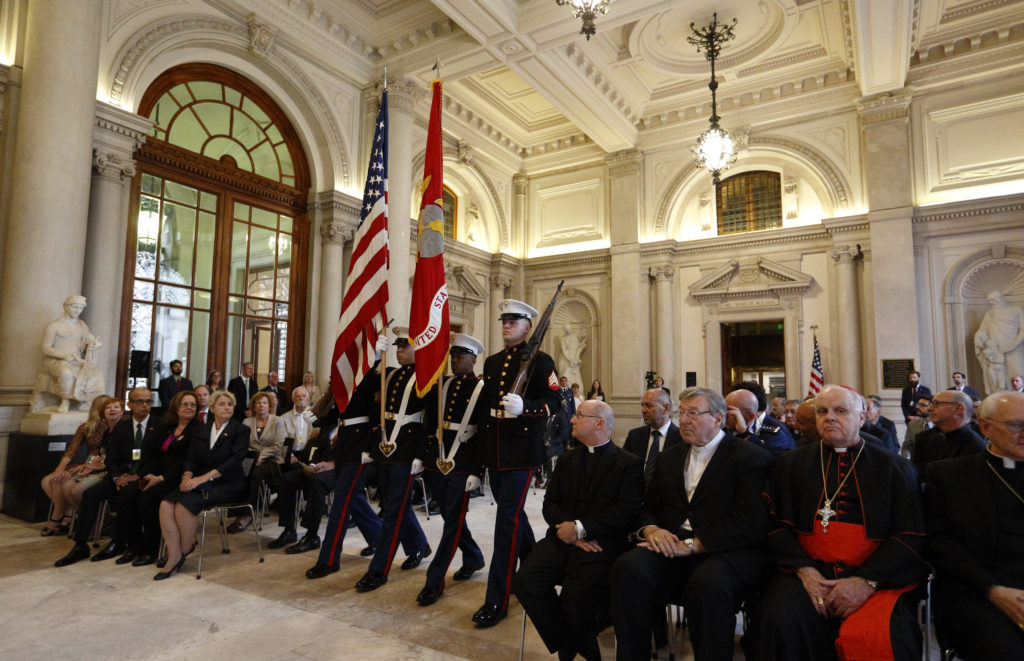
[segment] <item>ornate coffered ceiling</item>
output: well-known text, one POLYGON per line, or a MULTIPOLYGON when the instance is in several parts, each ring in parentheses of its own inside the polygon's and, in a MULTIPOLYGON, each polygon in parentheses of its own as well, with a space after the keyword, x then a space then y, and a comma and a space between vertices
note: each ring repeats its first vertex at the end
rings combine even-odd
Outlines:
POLYGON ((690 23, 705 24, 716 11, 720 19, 738 18, 735 40, 726 46, 718 63, 719 97, 732 106, 756 106, 760 117, 792 112, 793 96, 817 94, 824 88, 847 85, 849 100, 904 88, 913 67, 985 48, 1019 51, 1024 30, 1024 4, 1018 0, 615 0, 597 24, 597 36, 586 42, 579 33, 579 22, 551 0, 205 0, 223 11, 242 16, 254 14, 277 28, 277 37, 321 66, 368 88, 387 64, 389 76, 406 76, 428 85, 436 58, 441 62, 449 103, 458 116, 499 137, 502 146, 524 156, 546 145, 592 143, 609 153, 638 146, 645 131, 677 122, 707 120, 707 62, 686 40, 690 23))

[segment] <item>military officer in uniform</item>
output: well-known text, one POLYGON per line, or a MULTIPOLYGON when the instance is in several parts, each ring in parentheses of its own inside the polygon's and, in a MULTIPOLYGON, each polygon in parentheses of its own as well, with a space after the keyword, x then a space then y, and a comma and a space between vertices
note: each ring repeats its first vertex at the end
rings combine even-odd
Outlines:
POLYGON ((489 468, 491 489, 497 504, 493 550, 485 602, 471 618, 481 627, 492 626, 506 615, 516 561, 527 555, 536 540, 523 508, 534 473, 546 458, 542 435, 548 418, 560 409, 559 384, 553 358, 539 351, 532 366, 522 396, 511 392, 521 365, 527 337, 537 310, 520 301, 505 299, 499 305, 504 349, 488 357, 484 366, 484 397, 489 413, 483 434, 484 448, 484 464, 489 468))
POLYGON ((480 422, 487 413, 483 392, 483 380, 474 375, 475 359, 485 351, 482 343, 467 334, 455 333, 450 350, 451 377, 446 378, 441 389, 443 408, 442 424, 443 446, 439 445, 436 437, 438 413, 436 396, 427 408, 427 431, 432 434, 428 439, 424 460, 424 475, 430 489, 439 506, 444 525, 441 540, 437 546, 436 554, 428 568, 425 585, 417 597, 417 602, 424 607, 435 603, 444 590, 446 573, 458 550, 462 550, 462 567, 454 573, 454 580, 466 580, 484 566, 484 557, 465 522, 470 492, 480 486, 481 446, 477 433, 480 422))
POLYGON ((357 592, 368 592, 376 589, 386 582, 397 547, 400 542, 408 556, 400 567, 405 570, 417 567, 432 551, 413 511, 410 501, 411 486, 415 475, 423 470, 422 459, 426 438, 423 421, 425 401, 416 395, 414 349, 409 340, 407 327, 395 327, 398 368, 388 368, 384 390, 384 418, 379 442, 372 444, 370 455, 377 464, 382 496, 382 527, 368 571, 356 584, 357 592))

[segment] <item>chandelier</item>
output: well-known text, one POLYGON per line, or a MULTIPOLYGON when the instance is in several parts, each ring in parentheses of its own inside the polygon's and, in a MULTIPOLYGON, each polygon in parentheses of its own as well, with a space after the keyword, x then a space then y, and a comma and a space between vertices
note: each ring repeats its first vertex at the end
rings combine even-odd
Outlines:
POLYGON ((697 47, 698 53, 703 52, 711 65, 711 79, 708 86, 712 96, 712 111, 709 121, 711 126, 699 136, 697 143, 691 149, 697 166, 706 169, 711 173, 713 184, 717 186, 721 171, 731 166, 737 158, 735 140, 728 132, 719 126, 720 118, 717 113, 716 93, 718 85, 715 75, 715 62, 723 44, 735 37, 733 31, 737 21, 734 17, 731 25, 718 23, 716 12, 711 23, 698 29, 691 22, 690 27, 693 35, 686 38, 688 42, 697 47))
POLYGON ((608 4, 613 0, 556 0, 557 6, 571 6, 574 17, 581 18, 582 22, 580 33, 585 35, 587 40, 596 33, 596 28, 594 22, 595 18, 598 13, 602 15, 606 14, 608 4))

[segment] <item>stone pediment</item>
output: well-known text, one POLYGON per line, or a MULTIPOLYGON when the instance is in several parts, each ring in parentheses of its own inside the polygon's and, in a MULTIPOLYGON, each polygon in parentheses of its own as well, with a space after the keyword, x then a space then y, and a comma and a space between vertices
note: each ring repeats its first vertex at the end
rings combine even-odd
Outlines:
POLYGON ((730 260, 715 269, 689 287, 690 294, 701 302, 734 298, 766 298, 777 299, 782 295, 801 294, 807 291, 813 282, 812 276, 762 257, 730 260))

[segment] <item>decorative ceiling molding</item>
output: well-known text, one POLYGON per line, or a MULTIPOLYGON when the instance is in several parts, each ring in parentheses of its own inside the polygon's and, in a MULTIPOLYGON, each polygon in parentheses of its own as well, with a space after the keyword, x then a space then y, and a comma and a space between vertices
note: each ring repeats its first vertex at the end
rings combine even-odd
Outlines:
POLYGON ((939 20, 939 24, 943 24, 952 22, 1004 7, 1011 6, 1019 4, 1019 0, 984 0, 973 3, 964 4, 954 8, 945 10, 939 20))
POLYGON ((594 89, 612 104, 624 118, 634 124, 637 120, 637 116, 626 99, 620 96, 612 81, 605 78, 598 68, 575 43, 568 43, 565 48, 565 53, 569 60, 584 77, 590 82, 594 89))

